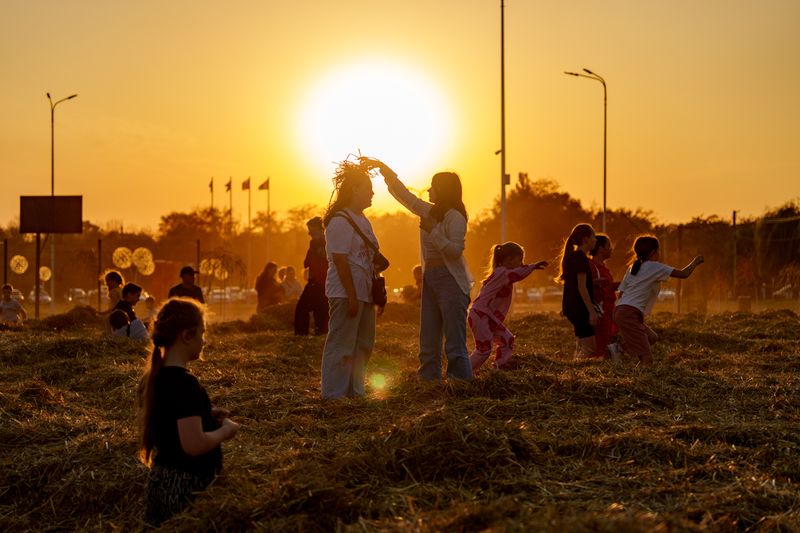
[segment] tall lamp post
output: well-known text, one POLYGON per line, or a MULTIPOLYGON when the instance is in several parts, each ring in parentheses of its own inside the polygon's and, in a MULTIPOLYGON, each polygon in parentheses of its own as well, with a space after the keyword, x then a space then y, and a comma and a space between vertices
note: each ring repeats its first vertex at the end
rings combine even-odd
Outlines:
POLYGON ((607 90, 604 78, 588 69, 583 67, 585 74, 573 72, 565 72, 565 74, 578 77, 583 77, 598 81, 603 85, 604 95, 603 151, 603 200, 602 223, 602 231, 606 233, 606 209, 607 187, 606 165, 607 143, 607 90))
MULTIPOLYGON (((79 94, 73 94, 60 100, 53 102, 49 92, 47 92, 46 95, 49 101, 51 109, 51 196, 54 196, 54 111, 56 106, 62 102, 77 97, 79 94)), ((51 309, 55 309, 55 300, 56 296, 55 287, 55 239, 54 234, 50 234, 51 246, 51 309)), ((38 303, 38 289, 37 291, 37 305, 38 303)))

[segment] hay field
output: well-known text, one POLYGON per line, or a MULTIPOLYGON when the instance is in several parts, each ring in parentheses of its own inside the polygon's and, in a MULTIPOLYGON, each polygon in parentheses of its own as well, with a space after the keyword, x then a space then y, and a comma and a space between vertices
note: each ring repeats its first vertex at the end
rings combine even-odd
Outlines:
MULTIPOLYGON (((553 314, 533 314, 509 322, 519 341, 512 370, 484 373, 472 383, 422 385, 415 379, 417 323, 415 309, 392 303, 378 326, 378 344, 369 368, 375 384, 386 378, 385 388, 372 387, 367 399, 324 402, 318 398, 322 338, 295 338, 288 329, 288 307, 260 321, 220 323, 211 328, 205 360, 192 366, 215 403, 230 408, 243 427, 237 437, 224 445, 226 472, 192 507, 163 526, 165 530, 374 531, 533 531, 800 530, 800 321, 792 311, 709 316, 660 314, 651 322, 662 337, 653 369, 639 370, 629 361, 615 367, 605 363, 573 364, 571 333, 564 320, 553 314)), ((61 321, 58 332, 33 322, 21 331, 0 331, 0 530, 128 530, 140 528, 145 470, 135 459, 134 395, 144 352, 125 341, 104 340, 96 327, 61 321)))

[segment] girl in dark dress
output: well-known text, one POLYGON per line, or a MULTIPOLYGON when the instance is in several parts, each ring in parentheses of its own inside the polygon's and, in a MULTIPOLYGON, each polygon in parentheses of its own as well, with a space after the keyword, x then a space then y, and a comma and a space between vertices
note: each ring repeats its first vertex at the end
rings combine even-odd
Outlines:
POLYGON ((150 469, 147 480, 145 521, 155 527, 182 510, 194 497, 194 493, 204 490, 214 479, 222 466, 221 442, 232 438, 240 426, 228 418, 230 411, 212 406, 206 391, 186 367, 189 362, 199 358, 203 350, 205 326, 203 306, 194 300, 186 298, 172 298, 161 308, 153 325, 152 338, 154 348, 142 381, 140 458, 150 469))
POLYGON ((591 225, 583 223, 575 226, 566 240, 560 263, 561 271, 557 279, 564 287, 562 302, 562 314, 573 324, 576 340, 575 360, 582 359, 593 356, 596 348, 594 327, 597 323, 599 317, 593 298, 592 268, 587 254, 595 245, 595 232, 591 225))

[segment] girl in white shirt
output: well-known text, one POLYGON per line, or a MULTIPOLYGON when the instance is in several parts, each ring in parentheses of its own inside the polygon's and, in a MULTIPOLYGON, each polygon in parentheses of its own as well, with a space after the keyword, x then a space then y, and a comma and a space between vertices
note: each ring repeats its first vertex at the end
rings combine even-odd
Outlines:
POLYGON ((650 314, 658 296, 661 283, 672 277, 680 279, 687 279, 697 266, 704 262, 703 256, 697 256, 684 269, 677 269, 659 262, 659 240, 653 236, 639 236, 634 243, 633 250, 635 258, 619 286, 620 295, 614 313, 614 321, 618 325, 622 339, 622 345, 610 345, 609 350, 614 360, 618 360, 621 351, 637 356, 643 365, 652 365, 651 347, 658 339, 657 334, 644 323, 644 316, 650 314))

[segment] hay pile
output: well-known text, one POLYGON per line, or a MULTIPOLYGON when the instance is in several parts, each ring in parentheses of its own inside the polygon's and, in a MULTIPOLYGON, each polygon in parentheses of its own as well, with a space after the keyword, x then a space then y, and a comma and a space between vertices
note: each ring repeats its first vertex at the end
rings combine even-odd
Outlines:
MULTIPOLYGON (((213 327, 205 359, 193 367, 214 401, 231 409, 243 427, 237 438, 224 445, 227 472, 189 509, 166 524, 164 530, 397 530, 442 531, 501 530, 604 531, 792 529, 800 528, 800 320, 790 312, 757 315, 684 316, 660 315, 653 322, 662 339, 653 369, 642 370, 627 362, 615 368, 603 363, 575 364, 570 359, 573 343, 567 323, 554 315, 530 315, 509 324, 519 341, 512 371, 484 373, 472 383, 424 384, 415 380, 417 320, 382 319, 369 375, 385 375, 389 385, 364 399, 323 402, 318 397, 322 337, 295 338, 289 330, 248 330, 235 323, 213 327)), ((6 529, 132 529, 140 526, 144 472, 134 459, 133 395, 141 366, 142 349, 80 334, 15 331, 0 334, 0 469, 0 524, 6 529)))

